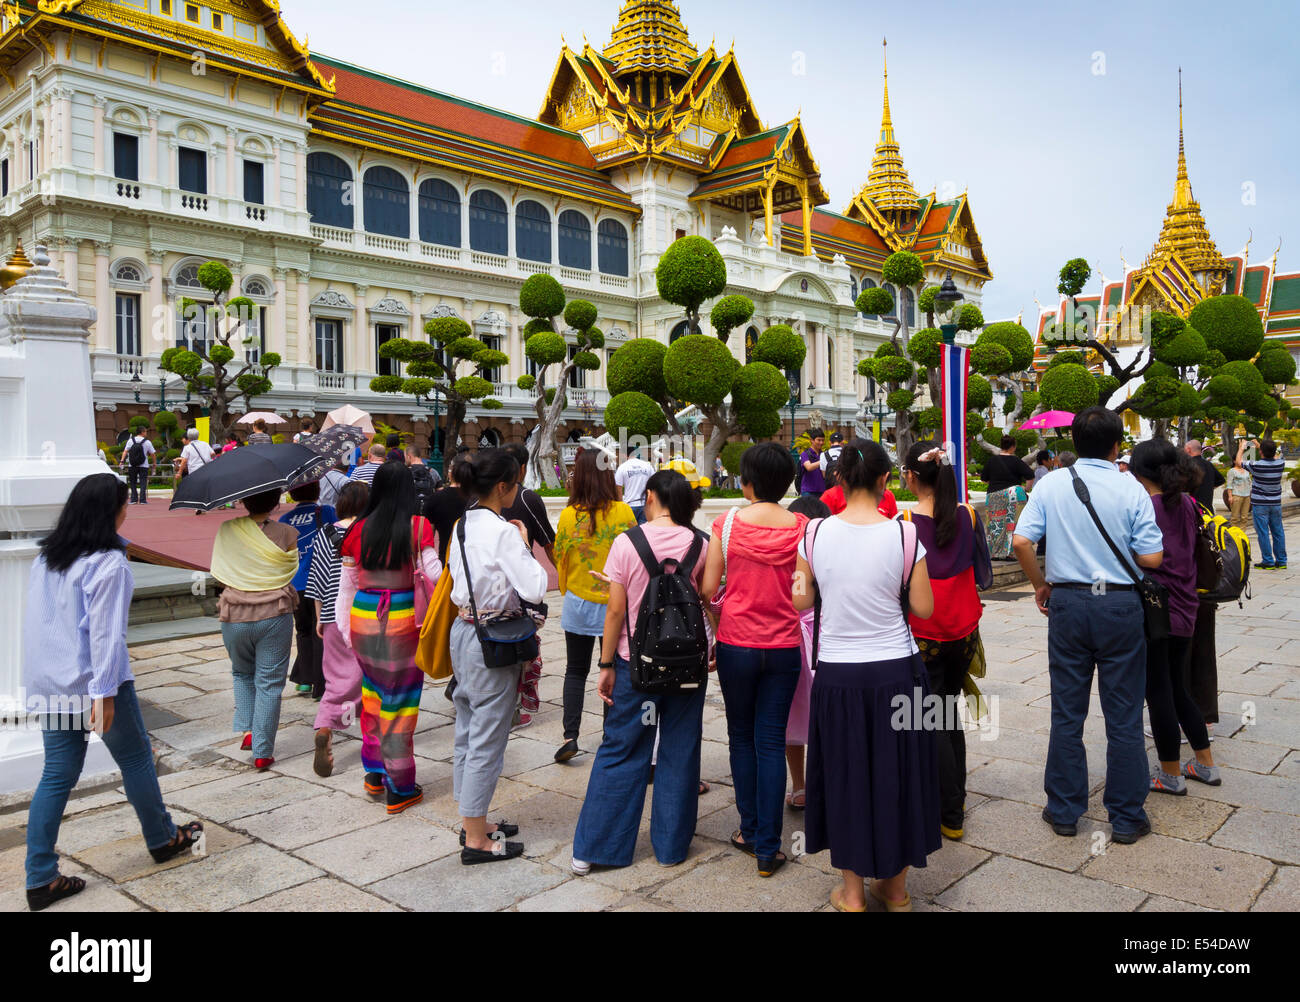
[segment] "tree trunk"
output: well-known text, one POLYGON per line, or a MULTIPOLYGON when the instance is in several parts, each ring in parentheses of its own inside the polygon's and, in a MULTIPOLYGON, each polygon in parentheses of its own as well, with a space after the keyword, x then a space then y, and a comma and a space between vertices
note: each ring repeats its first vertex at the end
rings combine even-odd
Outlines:
POLYGON ((712 482, 715 478, 715 470, 716 460, 732 435, 740 430, 731 413, 731 408, 725 404, 718 408, 701 409, 711 423, 711 433, 696 462, 697 470, 712 482))
POLYGON ((564 409, 569 377, 575 366, 574 360, 568 360, 559 371, 554 399, 549 406, 545 401, 544 369, 539 377, 534 405, 538 420, 529 456, 529 478, 554 489, 563 486, 555 469, 558 452, 555 441, 555 434, 564 409))

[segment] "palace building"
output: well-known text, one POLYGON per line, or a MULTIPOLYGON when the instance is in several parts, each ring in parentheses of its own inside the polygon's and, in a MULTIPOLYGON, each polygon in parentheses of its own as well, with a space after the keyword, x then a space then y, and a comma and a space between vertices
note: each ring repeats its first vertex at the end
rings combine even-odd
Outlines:
MULTIPOLYGON (((1127 349, 1141 344, 1140 324, 1135 321, 1143 311, 1160 311, 1186 317, 1200 300, 1222 294, 1243 295, 1259 309, 1267 338, 1282 341, 1300 363, 1300 273, 1278 274, 1276 249, 1268 263, 1249 263, 1249 243, 1237 255, 1221 255, 1192 191, 1186 157, 1180 77, 1178 153, 1174 193, 1154 248, 1140 266, 1125 269, 1123 276, 1113 282, 1102 277, 1102 293, 1077 297, 1080 317, 1096 324, 1099 340, 1127 349)), ((1038 367, 1045 366, 1049 357, 1041 335, 1050 323, 1065 323, 1068 301, 1063 300, 1057 309, 1041 311, 1037 331, 1039 338, 1038 367)))
MULTIPOLYGON (((757 304, 752 326, 732 336, 738 357, 766 325, 790 322, 809 345, 799 401, 842 428, 855 424, 868 388, 855 362, 893 332, 894 320, 861 317, 852 306, 860 289, 880 284, 883 260, 902 248, 922 257, 928 285, 951 273, 968 301, 978 304, 991 273, 965 195, 946 201, 918 193, 908 178, 891 116, 886 75, 879 141, 864 184, 839 213, 831 211, 810 142, 798 117, 772 128, 758 115, 734 52, 695 47, 675 5, 664 0, 626 0, 604 49, 562 47, 536 119, 524 118, 307 50, 270 0, 23 0, 0 4, 0 245, 45 243, 68 281, 99 311, 92 349, 98 435, 108 442, 146 408, 187 409, 181 380, 157 369, 163 349, 207 340, 204 323, 180 317, 183 299, 204 299, 196 268, 212 258, 230 266, 238 292, 255 302, 253 352, 274 351, 284 358, 255 409, 314 416, 349 401, 400 427, 432 432, 428 408, 410 397, 370 392, 371 378, 393 371, 377 350, 389 338, 419 336, 427 318, 457 315, 512 361, 493 376, 501 410, 470 407, 467 443, 521 440, 533 419, 532 397, 514 384, 527 371, 517 293, 528 275, 549 272, 572 297, 596 303, 609 354, 630 337, 672 340, 683 331, 680 310, 658 300, 653 273, 662 252, 683 234, 713 239, 727 263, 730 293, 744 293, 757 304)), ((603 369, 573 374, 567 427, 599 428, 607 397, 603 369)), ((896 305, 916 327, 915 290, 894 290, 896 305)))

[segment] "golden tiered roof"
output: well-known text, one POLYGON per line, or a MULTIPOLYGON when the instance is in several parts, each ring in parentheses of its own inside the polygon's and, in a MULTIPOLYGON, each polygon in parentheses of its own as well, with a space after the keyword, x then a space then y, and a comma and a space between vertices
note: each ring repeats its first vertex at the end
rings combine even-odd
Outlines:
POLYGON ((1174 196, 1168 207, 1159 238, 1133 281, 1129 303, 1147 304, 1185 314, 1202 298, 1219 294, 1232 269, 1217 249, 1191 188, 1185 153, 1181 69, 1179 75, 1179 153, 1174 196))
POLYGON ((858 196, 868 198, 881 213, 901 212, 917 213, 919 197, 909 178, 903 163, 900 147, 895 136, 889 104, 887 58, 884 65, 884 93, 881 131, 867 181, 858 196))
POLYGON ((690 39, 676 6, 667 0, 627 0, 612 31, 610 44, 603 50, 603 55, 616 64, 615 75, 621 75, 631 72, 655 72, 689 75, 689 63, 699 55, 690 39))
POLYGON ((1193 272, 1223 272, 1226 276, 1229 266, 1218 250, 1210 235, 1198 202, 1194 199, 1187 168, 1184 139, 1181 70, 1179 84, 1179 143, 1178 164, 1174 197, 1168 208, 1160 236, 1149 258, 1148 263, 1175 252, 1193 272))

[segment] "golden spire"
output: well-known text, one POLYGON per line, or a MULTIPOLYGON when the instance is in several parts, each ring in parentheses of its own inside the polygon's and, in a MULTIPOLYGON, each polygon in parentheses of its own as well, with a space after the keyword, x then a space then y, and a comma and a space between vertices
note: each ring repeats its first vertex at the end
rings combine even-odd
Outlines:
POLYGON ((33 263, 25 254, 21 239, 18 239, 15 251, 0 269, 0 290, 6 290, 10 288, 25 276, 33 268, 33 263))
POLYGON ((1185 149, 1181 73, 1181 67, 1179 73, 1179 149, 1174 197, 1169 205, 1160 236, 1147 261, 1148 266, 1156 260, 1164 260, 1176 253, 1186 266, 1195 273, 1209 273, 1207 285, 1213 288, 1221 285, 1229 270, 1227 262, 1223 259, 1210 235, 1199 205, 1194 198, 1188 172, 1185 149))
POLYGON ((895 136, 888 94, 887 39, 882 42, 883 50, 886 54, 884 65, 884 90, 882 124, 867 182, 860 194, 871 200, 879 211, 887 214, 893 212, 914 213, 918 211, 918 195, 911 182, 904 166, 900 148, 895 136))
POLYGON ((626 0, 620 11, 618 20, 613 28, 609 44, 602 53, 617 64, 615 72, 620 75, 631 72, 666 72, 686 76, 689 71, 688 64, 699 55, 690 39, 676 6, 668 0, 626 0))

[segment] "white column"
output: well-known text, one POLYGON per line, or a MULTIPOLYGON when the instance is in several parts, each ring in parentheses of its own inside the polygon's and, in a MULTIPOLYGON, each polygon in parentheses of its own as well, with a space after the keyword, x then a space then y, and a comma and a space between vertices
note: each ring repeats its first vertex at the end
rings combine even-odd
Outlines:
POLYGON ((107 171, 107 162, 106 147, 108 139, 105 112, 107 98, 101 94, 94 94, 92 98, 94 113, 93 135, 94 139, 94 172, 101 174, 107 171))
POLYGON ((310 316, 310 277, 307 271, 295 271, 297 294, 297 360, 300 365, 312 366, 314 346, 314 331, 310 316))
POLYGON ((286 364, 293 364, 297 359, 297 347, 300 331, 290 331, 288 325, 287 292, 287 270, 278 267, 272 269, 272 276, 275 283, 275 303, 272 309, 268 311, 274 325, 274 332, 268 343, 270 350, 279 352, 286 364))
POLYGON ((558 202, 553 208, 551 227, 551 260, 553 265, 558 267, 560 263, 559 248, 559 222, 560 210, 558 202))
POLYGON ((467 193, 462 201, 460 220, 461 220, 461 248, 467 251, 470 247, 470 212, 469 197, 467 193))
MULTIPOLYGON (((31 567, 39 553, 37 541, 52 529, 72 488, 86 476, 110 472, 96 454, 89 335, 96 318, 93 307, 76 297, 59 278, 44 246, 37 246, 31 256, 36 265, 25 280, 0 297, 0 377, 8 389, 0 398, 0 425, 12 431, 0 446, 0 523, 8 530, 0 545, 0 592, 11 600, 0 604, 0 700, 6 717, 20 722, 0 730, 0 794, 35 789, 44 759, 40 731, 28 725, 27 714, 39 710, 21 689, 24 654, 24 604, 31 567), (68 406, 51 407, 50 401, 68 401, 68 406)), ((112 772, 114 764, 101 742, 94 738, 82 774, 87 777, 112 772)))
POLYGON ((106 241, 96 241, 94 245, 95 253, 95 301, 98 318, 96 328, 95 345, 98 350, 112 352, 116 351, 115 323, 112 293, 109 282, 109 274, 111 243, 106 241))
POLYGON ((160 251, 150 250, 148 256, 151 277, 148 294, 144 298, 142 324, 142 356, 157 356, 174 342, 174 322, 167 299, 163 276, 164 253, 160 251))
POLYGON ((307 205, 307 152, 306 147, 291 143, 286 143, 286 148, 292 150, 296 148, 295 162, 296 208, 305 213, 307 205))
POLYGON ((142 174, 143 180, 156 184, 161 183, 162 177, 159 167, 160 151, 159 130, 158 125, 159 121, 160 109, 153 107, 148 107, 148 122, 149 134, 146 152, 147 168, 142 174))
POLYGON ((265 196, 267 207, 279 206, 281 202, 281 174, 282 170, 281 157, 282 142, 273 141, 271 146, 272 154, 267 181, 265 196))
POLYGON ((411 182, 409 205, 410 229, 409 239, 412 241, 411 254, 419 255, 420 230, 419 225, 419 175, 418 168, 411 182))
POLYGON ((242 193, 238 187, 236 149, 235 143, 237 130, 229 125, 226 129, 226 195, 232 199, 242 199, 242 193))
POLYGON ((345 360, 346 369, 352 372, 368 372, 373 370, 375 361, 371 358, 372 350, 366 306, 366 301, 369 286, 357 284, 355 288, 356 294, 352 342, 352 359, 350 363, 345 360))
POLYGON ((61 128, 60 153, 58 165, 62 167, 72 167, 72 126, 73 122, 72 107, 73 92, 69 89, 64 89, 59 92, 59 113, 61 128))
POLYGON ((160 174, 160 183, 166 183, 174 192, 179 186, 179 170, 178 155, 179 143, 176 136, 171 135, 166 138, 167 155, 169 163, 160 174))

